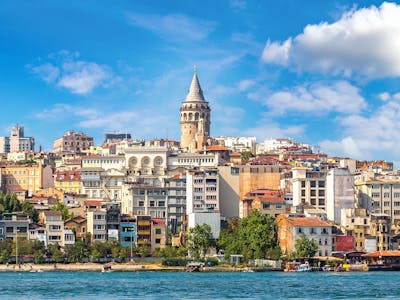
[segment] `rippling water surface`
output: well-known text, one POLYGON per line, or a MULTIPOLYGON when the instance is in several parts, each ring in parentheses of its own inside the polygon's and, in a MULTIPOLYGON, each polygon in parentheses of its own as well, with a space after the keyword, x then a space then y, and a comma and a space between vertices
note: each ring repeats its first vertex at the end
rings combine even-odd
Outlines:
POLYGON ((275 299, 279 298, 316 299, 325 299, 329 298, 342 299, 365 299, 400 298, 400 272, 333 273, 172 273, 146 272, 140 273, 93 273, 46 272, 42 273, 0 273, 0 299, 229 299, 275 299))

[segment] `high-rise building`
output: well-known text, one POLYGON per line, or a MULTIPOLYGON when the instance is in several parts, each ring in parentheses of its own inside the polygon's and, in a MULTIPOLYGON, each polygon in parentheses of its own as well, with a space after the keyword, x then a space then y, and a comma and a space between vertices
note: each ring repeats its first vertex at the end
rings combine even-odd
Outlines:
POLYGON ((16 126, 12 128, 11 132, 10 137, 0 137, 0 153, 7 153, 21 151, 34 151, 34 146, 35 142, 33 137, 25 137, 24 134, 24 127, 17 124, 16 126))
POLYGON ((205 99, 197 75, 195 68, 193 79, 186 98, 182 104, 180 110, 181 138, 181 147, 189 149, 189 151, 193 152, 204 149, 210 136, 210 108, 207 101, 205 99))

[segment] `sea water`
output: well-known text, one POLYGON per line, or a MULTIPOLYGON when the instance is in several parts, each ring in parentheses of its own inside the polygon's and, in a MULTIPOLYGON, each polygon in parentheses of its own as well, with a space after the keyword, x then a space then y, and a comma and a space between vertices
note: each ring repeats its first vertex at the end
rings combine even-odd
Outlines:
POLYGON ((330 273, 282 273, 278 272, 264 273, 180 273, 158 272, 116 272, 112 273, 78 272, 45 272, 41 273, 0 273, 0 299, 125 299, 286 299, 290 298, 305 299, 373 299, 391 298, 400 299, 400 272, 330 273))

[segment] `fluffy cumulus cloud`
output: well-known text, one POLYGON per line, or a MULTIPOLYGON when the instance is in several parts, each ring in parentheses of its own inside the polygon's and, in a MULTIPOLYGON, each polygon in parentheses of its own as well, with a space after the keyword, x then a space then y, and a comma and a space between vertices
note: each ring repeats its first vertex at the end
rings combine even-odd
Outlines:
POLYGON ((161 38, 172 41, 182 41, 191 40, 198 41, 203 39, 208 36, 208 34, 214 30, 216 23, 211 21, 191 18, 185 15, 180 14, 160 15, 139 14, 135 13, 127 13, 127 21, 132 25, 144 28, 160 36, 161 38))
POLYGON ((295 69, 319 72, 329 74, 349 76, 355 74, 363 78, 369 79, 400 76, 400 5, 385 2, 379 7, 372 6, 367 8, 354 9, 345 13, 336 22, 330 23, 325 22, 313 25, 307 25, 302 33, 294 37, 290 37, 285 41, 281 42, 277 41, 272 42, 268 40, 262 55, 264 62, 277 64, 285 66, 289 65, 295 69))
POLYGON ((98 87, 106 87, 110 85, 115 78, 111 68, 106 65, 98 64, 94 62, 79 60, 79 54, 66 51, 62 51, 56 54, 50 54, 49 58, 52 62, 47 62, 36 66, 32 65, 27 66, 30 70, 45 82, 51 84, 64 88, 75 94, 88 94, 98 87))
POLYGON ((378 159, 384 154, 388 154, 387 156, 395 157, 398 153, 398 146, 400 143, 400 122, 398 122, 398 117, 400 113, 400 98, 396 95, 388 95, 389 99, 385 102, 369 116, 364 116, 356 114, 338 118, 338 124, 344 136, 337 140, 327 139, 320 142, 321 148, 328 153, 338 155, 343 155, 361 159, 378 159))
POLYGON ((269 114, 277 115, 290 112, 305 113, 312 113, 318 115, 326 114, 332 112, 336 112, 346 114, 356 113, 366 107, 366 101, 360 94, 358 88, 345 81, 337 81, 328 84, 319 82, 311 84, 306 84, 276 92, 271 94, 261 101, 268 107, 269 114))

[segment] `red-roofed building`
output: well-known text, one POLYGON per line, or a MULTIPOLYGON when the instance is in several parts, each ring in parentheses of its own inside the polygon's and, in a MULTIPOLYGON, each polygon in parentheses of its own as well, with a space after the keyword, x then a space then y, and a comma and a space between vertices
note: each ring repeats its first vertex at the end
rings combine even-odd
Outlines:
POLYGON ((319 218, 293 217, 286 215, 280 215, 277 217, 278 235, 278 241, 282 251, 285 254, 293 253, 295 249, 296 240, 300 238, 301 234, 305 234, 308 239, 314 239, 318 245, 316 256, 331 256, 333 244, 332 226, 327 222, 319 218))
POLYGON ((152 223, 152 226, 151 243, 153 253, 157 248, 164 248, 166 245, 166 226, 164 220, 163 220, 159 218, 153 218, 151 219, 152 223))
POLYGON ((266 215, 276 217, 280 214, 286 213, 286 209, 283 197, 283 193, 279 190, 275 190, 266 188, 262 188, 251 191, 242 199, 243 209, 243 218, 249 215, 252 209, 256 209, 266 215))
POLYGON ((212 145, 207 147, 207 153, 218 154, 220 162, 222 159, 222 161, 229 162, 230 160, 230 154, 231 150, 228 148, 224 146, 220 145, 212 145))

